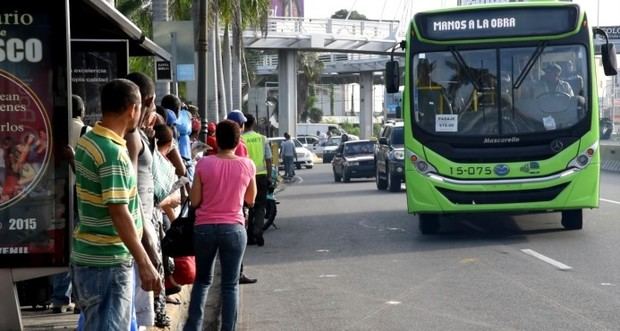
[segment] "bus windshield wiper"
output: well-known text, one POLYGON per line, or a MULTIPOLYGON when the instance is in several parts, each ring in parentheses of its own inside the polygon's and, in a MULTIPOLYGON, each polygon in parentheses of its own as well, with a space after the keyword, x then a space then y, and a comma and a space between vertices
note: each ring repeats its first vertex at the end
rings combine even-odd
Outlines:
POLYGON ((481 91, 481 89, 478 83, 478 82, 473 79, 473 76, 469 68, 465 62, 460 52, 453 47, 452 48, 451 46, 450 51, 455 59, 460 68, 463 70, 467 79, 474 87, 476 91, 481 91))
POLYGON ((546 46, 546 42, 541 42, 529 59, 526 65, 518 77, 513 86, 513 89, 518 89, 521 85, 525 79, 525 78, 529 73, 536 62, 543 52, 546 46))

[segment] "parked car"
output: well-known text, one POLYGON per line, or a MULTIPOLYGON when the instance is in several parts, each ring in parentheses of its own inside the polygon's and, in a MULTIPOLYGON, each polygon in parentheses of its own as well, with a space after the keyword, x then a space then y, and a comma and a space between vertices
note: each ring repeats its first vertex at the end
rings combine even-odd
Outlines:
POLYGON ((376 167, 376 185, 379 190, 383 190, 388 189, 392 192, 399 192, 401 189, 401 183, 403 183, 405 178, 404 173, 404 129, 403 122, 392 122, 385 125, 382 129, 379 137, 377 146, 375 151, 374 160, 376 167))
POLYGON ((332 161, 333 174, 335 182, 339 182, 342 178, 342 182, 349 182, 351 178, 370 178, 375 176, 374 152, 375 148, 375 142, 368 140, 355 140, 353 141, 348 141, 340 144, 332 161))
POLYGON ((341 142, 341 137, 339 136, 329 137, 328 139, 324 146, 322 146, 321 151, 323 163, 330 163, 332 160, 335 154, 337 149, 341 142))
MULTIPOLYGON (((297 169, 301 169, 303 165, 307 169, 313 168, 314 164, 313 157, 314 157, 313 153, 302 145, 300 141, 294 138, 291 138, 295 144, 295 146, 297 157, 295 164, 297 169)), ((268 141, 273 144, 277 144, 279 149, 280 143, 286 139, 283 137, 273 137, 268 139, 268 141)), ((280 168, 283 168, 283 163, 280 158, 280 168)))
POLYGON ((312 135, 299 135, 295 138, 297 138, 303 146, 314 153, 318 155, 320 150, 321 153, 322 151, 322 146, 320 146, 319 141, 319 137, 312 135))

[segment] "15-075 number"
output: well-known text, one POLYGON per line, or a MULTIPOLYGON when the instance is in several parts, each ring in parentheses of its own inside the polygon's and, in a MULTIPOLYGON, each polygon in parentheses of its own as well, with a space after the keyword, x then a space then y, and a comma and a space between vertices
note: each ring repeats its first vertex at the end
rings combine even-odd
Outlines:
POLYGON ((492 172, 492 168, 489 166, 476 166, 462 167, 458 166, 460 167, 450 167, 450 174, 453 175, 461 176, 466 175, 472 176, 479 175, 490 175, 494 172, 492 172))

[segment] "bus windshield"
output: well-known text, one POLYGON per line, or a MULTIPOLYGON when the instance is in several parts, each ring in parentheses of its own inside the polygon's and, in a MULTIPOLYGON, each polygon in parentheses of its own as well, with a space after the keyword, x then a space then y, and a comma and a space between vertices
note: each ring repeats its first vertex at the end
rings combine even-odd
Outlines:
POLYGON ((530 47, 459 50, 452 48, 446 51, 414 54, 412 69, 415 82, 413 86, 413 118, 417 126, 428 133, 439 135, 474 136, 517 136, 566 129, 574 126, 586 117, 588 112, 585 86, 588 82, 586 48, 581 45, 553 46, 535 45, 530 47))

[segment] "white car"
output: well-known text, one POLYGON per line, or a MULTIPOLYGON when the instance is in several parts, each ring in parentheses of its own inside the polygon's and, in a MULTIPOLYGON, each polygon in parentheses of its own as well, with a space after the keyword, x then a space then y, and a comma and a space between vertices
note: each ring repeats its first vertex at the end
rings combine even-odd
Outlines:
POLYGON ((302 136, 297 136, 297 138, 296 139, 300 141, 303 146, 304 147, 311 151, 315 154, 320 155, 322 152, 322 147, 320 144, 320 138, 316 136, 312 135, 300 135, 302 136))
MULTIPOLYGON (((297 169, 301 169, 302 166, 308 169, 313 168, 314 164, 313 160, 314 156, 312 152, 303 146, 296 138, 290 138, 294 141, 297 157, 295 164, 297 169)), ((280 143, 286 139, 283 137, 273 137, 268 139, 268 141, 273 144, 277 144, 279 149, 280 143)), ((280 159, 280 166, 283 167, 283 163, 280 159)))

